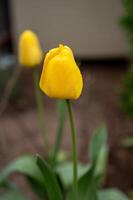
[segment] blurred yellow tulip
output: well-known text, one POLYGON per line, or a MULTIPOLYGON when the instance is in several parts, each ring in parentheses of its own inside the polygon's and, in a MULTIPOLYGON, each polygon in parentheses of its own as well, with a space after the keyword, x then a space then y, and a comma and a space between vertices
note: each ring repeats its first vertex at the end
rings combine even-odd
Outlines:
POLYGON ((67 99, 77 99, 80 95, 82 91, 83 85, 83 83, 82 76, 78 67, 74 59, 74 58, 73 54, 71 50, 68 46, 60 45, 58 46, 60 47, 52 49, 48 52, 44 61, 43 68, 40 81, 40 87, 43 92, 48 96, 52 98, 67 99))
POLYGON ((42 60, 42 56, 43 56, 39 41, 39 40, 36 34, 30 30, 28 30, 24 31, 20 36, 19 41, 19 62, 22 66, 29 67, 35 67, 40 64, 42 60))

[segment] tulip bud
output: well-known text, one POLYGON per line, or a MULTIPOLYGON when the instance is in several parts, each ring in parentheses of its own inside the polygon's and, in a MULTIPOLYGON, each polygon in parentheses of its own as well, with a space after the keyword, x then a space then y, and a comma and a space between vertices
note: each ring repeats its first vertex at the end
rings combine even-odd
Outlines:
POLYGON ((52 98, 67 99, 77 99, 80 95, 82 90, 83 84, 82 76, 78 67, 74 59, 74 58, 73 54, 71 50, 68 46, 60 45, 58 46, 60 47, 50 50, 46 55, 46 57, 44 61, 43 68, 40 81, 40 87, 43 92, 48 96, 52 98))
POLYGON ((20 36, 19 43, 19 63, 24 66, 27 67, 35 67, 41 63, 42 59, 42 52, 39 41, 37 35, 33 32, 29 30, 26 30, 28 31, 24 31, 20 36))

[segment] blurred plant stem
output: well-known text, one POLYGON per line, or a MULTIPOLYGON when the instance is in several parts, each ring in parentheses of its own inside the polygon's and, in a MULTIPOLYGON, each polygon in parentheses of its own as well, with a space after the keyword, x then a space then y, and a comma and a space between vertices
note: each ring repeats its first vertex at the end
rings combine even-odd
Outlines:
POLYGON ((1 116, 4 112, 8 104, 10 97, 12 93, 12 91, 19 77, 22 70, 22 67, 21 66, 17 66, 17 68, 16 66, 11 77, 7 83, 5 90, 0 103, 0 118, 1 116))
POLYGON ((71 103, 70 100, 66 100, 68 110, 69 116, 70 125, 71 129, 71 135, 72 143, 73 163, 73 200, 78 200, 78 181, 77 172, 78 174, 77 169, 78 160, 77 153, 77 146, 76 133, 74 125, 73 111, 72 113, 71 103))
POLYGON ((56 135, 56 137, 52 153, 52 166, 53 168, 56 162, 56 159, 60 148, 63 134, 65 119, 66 106, 66 102, 63 100, 57 100, 57 105, 58 119, 58 123, 59 121, 56 135))
POLYGON ((39 73, 38 68, 36 69, 34 69, 34 82, 35 90, 36 102, 39 116, 40 126, 43 138, 44 147, 46 151, 46 155, 48 155, 49 147, 48 137, 45 124, 45 118, 43 102, 43 96, 39 87, 39 77, 40 77, 39 73))

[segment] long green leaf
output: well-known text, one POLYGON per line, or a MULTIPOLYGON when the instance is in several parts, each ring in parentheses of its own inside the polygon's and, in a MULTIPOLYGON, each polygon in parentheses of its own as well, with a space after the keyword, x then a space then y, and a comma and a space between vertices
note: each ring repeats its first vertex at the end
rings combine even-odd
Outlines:
MULTIPOLYGON (((93 177, 93 173, 92 169, 91 169, 86 172, 88 173, 86 173, 79 179, 78 184, 78 200, 98 200, 97 192, 96 187, 96 185, 93 177)), ((67 196, 67 200, 73 200, 73 196, 72 189, 67 196)))
POLYGON ((92 166, 95 179, 97 186, 97 187, 101 187, 104 182, 104 180, 106 176, 107 169, 108 157, 108 153, 107 136, 107 130, 105 125, 103 125, 99 128, 98 128, 96 132, 93 136, 90 143, 90 155, 92 163, 91 166, 92 166))
POLYGON ((93 136, 91 140, 90 147, 90 155, 92 163, 92 167, 93 165, 95 168, 97 161, 98 161, 100 152, 104 145, 105 146, 107 143, 107 130, 105 125, 101 126, 100 128, 98 128, 96 132, 93 136))
POLYGON ((88 199, 94 200, 98 200, 96 188, 96 186, 93 175, 93 171, 90 169, 89 171, 80 178, 78 186, 79 186, 79 196, 78 200, 90 200, 88 199))
POLYGON ((51 169, 49 165, 43 160, 38 156, 37 159, 37 164, 41 171, 43 175, 44 183, 45 181, 45 187, 48 195, 48 199, 51 200, 63 200, 62 194, 58 183, 56 177, 54 173, 51 169))
POLYGON ((41 182, 43 181, 42 176, 41 178, 41 173, 37 165, 36 164, 35 160, 32 156, 28 155, 24 156, 23 156, 10 163, 4 170, 3 169, 0 175, 0 183, 6 179, 11 173, 15 172, 19 172, 31 177, 32 177, 37 180, 41 182))
POLYGON ((45 190, 45 183, 41 172, 39 168, 36 163, 36 159, 29 155, 25 155, 27 156, 23 156, 10 163, 0 174, 0 185, 4 185, 2 184, 7 181, 8 177, 11 174, 15 172, 17 172, 21 173, 27 177, 34 190, 40 197, 45 198, 47 197, 45 190))
POLYGON ((97 160, 94 172, 94 176, 97 184, 97 187, 101 187, 104 183, 106 176, 107 171, 108 155, 108 148, 106 144, 106 142, 102 147, 100 151, 99 152, 98 160, 97 160))

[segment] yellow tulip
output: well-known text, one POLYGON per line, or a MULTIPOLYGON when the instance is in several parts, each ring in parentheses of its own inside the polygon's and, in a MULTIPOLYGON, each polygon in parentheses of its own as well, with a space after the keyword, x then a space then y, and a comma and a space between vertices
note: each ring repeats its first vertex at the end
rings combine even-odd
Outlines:
POLYGON ((44 61, 43 68, 40 81, 40 87, 43 92, 48 96, 52 98, 67 99, 77 99, 80 95, 82 91, 83 85, 83 83, 82 76, 78 67, 74 59, 74 58, 73 54, 71 50, 68 46, 60 45, 58 46, 60 47, 50 50, 46 55, 46 57, 44 61))
POLYGON ((19 44, 19 63, 24 66, 27 67, 35 67, 41 63, 42 59, 42 54, 43 56, 39 41, 37 35, 33 32, 29 30, 27 30, 25 31, 20 35, 19 44))

